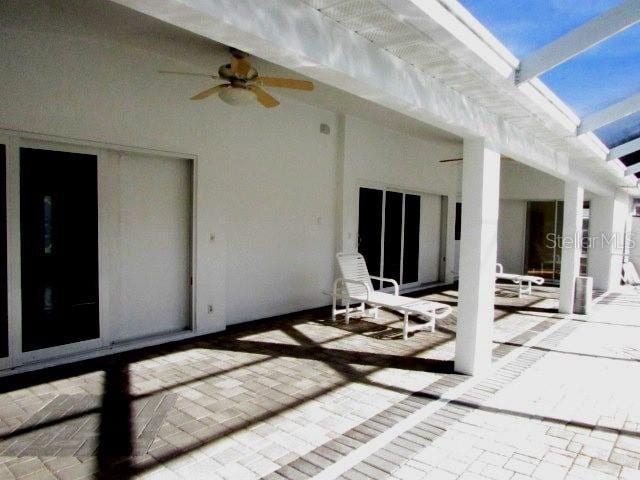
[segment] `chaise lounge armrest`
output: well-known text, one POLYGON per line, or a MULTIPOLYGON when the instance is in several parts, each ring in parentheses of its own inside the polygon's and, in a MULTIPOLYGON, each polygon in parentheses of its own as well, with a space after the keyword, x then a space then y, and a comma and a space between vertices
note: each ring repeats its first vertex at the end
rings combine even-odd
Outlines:
POLYGON ((382 282, 390 283, 393 285, 394 289, 394 294, 395 296, 399 296, 399 286, 396 280, 393 279, 376 276, 371 276, 370 274, 370 278, 373 279, 378 280, 382 282))

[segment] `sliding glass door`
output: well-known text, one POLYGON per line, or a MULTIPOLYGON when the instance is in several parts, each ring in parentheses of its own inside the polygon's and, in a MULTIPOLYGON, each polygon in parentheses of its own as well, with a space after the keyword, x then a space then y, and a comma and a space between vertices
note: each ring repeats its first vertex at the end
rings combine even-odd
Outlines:
POLYGON ((543 202, 528 202, 527 215, 527 240, 525 261, 526 273, 532 275, 540 276, 552 282, 559 281, 561 264, 561 250, 558 239, 562 236, 563 220, 563 202, 555 201, 545 201, 543 202))
POLYGON ((408 286, 418 282, 420 243, 420 206, 421 196, 394 191, 368 188, 360 188, 359 198, 358 250, 365 258, 370 274, 394 279, 401 285, 408 286))
POLYGON ((22 352, 29 352, 99 338, 98 267, 97 157, 93 155, 25 148, 20 148, 21 289, 22 295, 22 352))

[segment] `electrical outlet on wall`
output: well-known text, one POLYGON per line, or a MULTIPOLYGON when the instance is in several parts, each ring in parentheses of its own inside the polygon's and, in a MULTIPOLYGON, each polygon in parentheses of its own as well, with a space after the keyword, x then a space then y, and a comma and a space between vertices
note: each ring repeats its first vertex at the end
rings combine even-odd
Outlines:
POLYGON ((214 310, 214 308, 212 304, 210 304, 207 306, 207 310, 208 314, 213 314, 214 310))

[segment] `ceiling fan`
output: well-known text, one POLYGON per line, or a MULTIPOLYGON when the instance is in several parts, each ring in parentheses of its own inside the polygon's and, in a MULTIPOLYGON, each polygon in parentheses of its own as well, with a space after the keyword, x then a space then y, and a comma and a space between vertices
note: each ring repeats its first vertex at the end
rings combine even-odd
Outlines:
POLYGON ((307 91, 311 91, 314 87, 313 83, 309 81, 275 77, 267 77, 259 76, 257 71, 247 59, 247 54, 234 48, 230 48, 231 62, 220 66, 218 70, 218 76, 204 73, 197 73, 161 70, 160 73, 207 77, 216 80, 223 80, 227 82, 214 86, 194 95, 190 100, 201 100, 217 94, 221 100, 230 105, 244 105, 249 104, 257 100, 263 107, 272 108, 277 106, 281 103, 261 87, 286 88, 307 91))

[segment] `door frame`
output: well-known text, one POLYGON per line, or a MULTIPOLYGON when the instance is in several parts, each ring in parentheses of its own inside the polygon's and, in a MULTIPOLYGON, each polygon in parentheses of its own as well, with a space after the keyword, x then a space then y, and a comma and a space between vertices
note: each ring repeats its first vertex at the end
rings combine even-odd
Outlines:
MULTIPOLYGON (((41 134, 0 129, 0 143, 6 145, 7 244, 7 291, 9 356, 0 360, 0 371, 40 362, 55 364, 69 356, 91 357, 93 352, 114 348, 109 327, 109 285, 112 280, 108 276, 106 267, 109 261, 106 248, 105 219, 100 207, 104 198, 106 178, 103 164, 106 156, 115 153, 132 153, 184 159, 189 162, 191 181, 190 251, 190 296, 189 329, 161 336, 168 341, 194 335, 197 330, 196 317, 196 241, 197 155, 186 154, 88 141, 41 134), (22 351, 21 239, 20 220, 20 148, 31 148, 92 155, 97 156, 98 184, 98 238, 99 338, 26 352, 22 351)), ((144 345, 150 343, 148 339, 130 343, 144 345)))
POLYGON ((10 183, 10 158, 15 154, 15 138, 4 134, 0 131, 0 144, 5 145, 5 169, 6 219, 6 239, 7 277, 6 281, 7 295, 7 333, 8 351, 7 357, 0 358, 0 369, 4 369, 12 367, 14 342, 12 336, 14 319, 12 313, 12 285, 11 281, 12 277, 13 257, 11 253, 12 249, 11 241, 10 212, 15 199, 11 196, 8 187, 10 183))
POLYGON ((97 174, 98 202, 100 198, 101 184, 101 170, 100 165, 103 153, 100 149, 36 140, 20 138, 17 147, 11 166, 12 180, 8 186, 11 190, 11 197, 18 199, 14 204, 11 212, 14 238, 15 245, 18 249, 13 251, 15 265, 13 270, 16 274, 14 288, 20 301, 20 307, 15 309, 13 313, 16 319, 15 331, 16 360, 19 365, 44 360, 49 360, 103 347, 106 317, 103 307, 105 300, 104 286, 105 282, 103 267, 102 236, 102 226, 99 204, 97 217, 98 223, 98 297, 99 313, 98 318, 99 334, 97 338, 25 352, 22 348, 22 309, 20 236, 21 232, 20 211, 21 205, 20 182, 20 149, 25 148, 42 149, 53 151, 75 153, 90 155, 97 157, 97 174))

